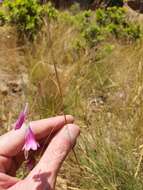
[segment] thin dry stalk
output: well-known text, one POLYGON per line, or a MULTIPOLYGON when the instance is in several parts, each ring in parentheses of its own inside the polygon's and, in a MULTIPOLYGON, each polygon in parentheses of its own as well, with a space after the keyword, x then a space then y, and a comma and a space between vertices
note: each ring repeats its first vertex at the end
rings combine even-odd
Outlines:
MULTIPOLYGON (((62 114, 64 115, 65 123, 66 125, 67 123, 66 115, 64 113, 64 100, 61 86, 61 82, 60 81, 58 72, 57 67, 57 63, 55 59, 52 46, 52 42, 50 30, 50 21, 49 23, 45 22, 45 24, 48 30, 46 31, 48 31, 48 35, 49 39, 48 40, 51 47, 50 46, 51 50, 51 55, 53 62, 54 69, 55 73, 56 81, 57 81, 57 85, 61 100, 62 108, 62 114)), ((44 151, 45 147, 45 146, 48 142, 50 137, 54 131, 54 129, 53 127, 50 133, 45 141, 42 149, 40 153, 40 157, 44 151)), ((72 149, 73 153, 77 163, 80 170, 81 172, 82 170, 80 166, 80 163, 79 162, 75 151, 73 147, 72 149)), ((70 134, 69 135, 70 137, 70 134)))

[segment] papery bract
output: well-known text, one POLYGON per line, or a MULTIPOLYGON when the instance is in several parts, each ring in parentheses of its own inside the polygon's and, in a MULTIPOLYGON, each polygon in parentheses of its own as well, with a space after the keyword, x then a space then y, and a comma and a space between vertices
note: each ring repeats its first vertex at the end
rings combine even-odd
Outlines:
POLYGON ((15 124, 15 130, 20 129, 22 126, 26 118, 27 113, 28 109, 28 103, 26 103, 24 110, 25 111, 20 112, 19 116, 15 124))

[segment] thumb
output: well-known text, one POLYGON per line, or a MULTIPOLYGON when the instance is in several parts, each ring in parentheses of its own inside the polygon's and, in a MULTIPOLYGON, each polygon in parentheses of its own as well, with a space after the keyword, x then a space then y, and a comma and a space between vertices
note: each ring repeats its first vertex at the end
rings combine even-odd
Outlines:
POLYGON ((30 182, 35 184, 36 182, 38 186, 40 182, 42 187, 37 190, 41 190, 47 187, 50 189, 54 189, 55 184, 57 175, 60 168, 67 155, 72 148, 75 143, 77 138, 79 134, 79 129, 76 125, 72 124, 67 124, 69 125, 64 126, 54 137, 51 141, 45 152, 42 157, 38 164, 31 172, 28 176, 27 179, 30 179, 30 182))

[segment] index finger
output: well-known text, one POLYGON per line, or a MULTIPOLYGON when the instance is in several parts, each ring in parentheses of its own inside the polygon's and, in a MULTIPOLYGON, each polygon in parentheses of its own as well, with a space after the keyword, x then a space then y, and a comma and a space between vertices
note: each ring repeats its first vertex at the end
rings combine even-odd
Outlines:
MULTIPOLYGON (((0 137, 0 155, 11 157, 17 155, 21 150, 24 144, 25 139, 25 135, 26 129, 27 128, 23 127, 22 128, 18 130, 14 130, 14 129, 5 134, 0 137)), ((55 132, 62 128, 66 123, 65 122, 65 117, 63 116, 56 116, 58 117, 54 117, 46 119, 35 121, 30 122, 30 125, 34 134, 35 134, 36 139, 39 140, 47 136, 51 133, 51 131, 52 129, 54 133, 55 132)), ((73 123, 74 120, 72 116, 71 115, 67 115, 66 118, 66 122, 69 123, 73 123)))

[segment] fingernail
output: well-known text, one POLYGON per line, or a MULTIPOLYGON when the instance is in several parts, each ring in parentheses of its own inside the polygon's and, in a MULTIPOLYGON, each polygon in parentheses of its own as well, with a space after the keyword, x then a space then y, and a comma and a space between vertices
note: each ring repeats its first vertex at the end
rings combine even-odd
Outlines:
POLYGON ((68 124, 67 126, 66 124, 65 133, 64 132, 66 138, 67 136, 68 140, 70 137, 71 142, 74 143, 75 142, 77 137, 79 136, 80 132, 80 131, 79 127, 73 124, 68 124))

